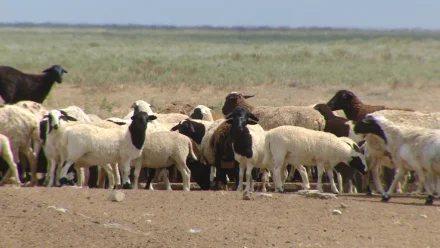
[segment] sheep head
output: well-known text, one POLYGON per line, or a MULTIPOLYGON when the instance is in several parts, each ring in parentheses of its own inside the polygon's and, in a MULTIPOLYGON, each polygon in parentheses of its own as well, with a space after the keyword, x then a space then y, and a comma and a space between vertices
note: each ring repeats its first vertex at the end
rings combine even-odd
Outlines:
POLYGON ((322 117, 323 115, 325 119, 327 119, 334 116, 333 112, 332 111, 328 106, 328 105, 322 103, 314 106, 314 109, 321 113, 322 117))
POLYGON ((339 110, 344 110, 350 108, 353 104, 354 103, 361 103, 361 102, 358 98, 353 92, 346 90, 339 90, 331 99, 327 104, 327 105, 332 111, 339 110))
POLYGON ((225 102, 222 108, 222 112, 225 116, 232 112, 237 106, 242 106, 246 107, 251 111, 253 110, 252 106, 244 99, 247 99, 252 97, 255 95, 243 95, 240 93, 236 92, 232 92, 226 96, 225 101, 225 102))
POLYGON ((226 122, 230 124, 232 124, 233 129, 238 127, 238 130, 243 130, 246 125, 256 125, 259 120, 259 119, 246 108, 241 106, 236 107, 231 113, 226 116, 226 122))
POLYGON ((203 105, 197 105, 190 113, 190 117, 193 119, 200 119, 202 120, 205 115, 210 115, 211 113, 211 109, 203 105))
POLYGON ((62 77, 63 73, 68 73, 66 70, 59 65, 53 65, 42 72, 54 79, 56 82, 61 83, 62 81, 62 77))
POLYGON ((385 119, 383 116, 375 116, 371 114, 367 114, 361 121, 356 124, 354 128, 354 132, 357 134, 374 134, 382 138, 383 139, 385 143, 387 143, 387 139, 381 125, 382 123, 385 119))
POLYGON ((134 109, 134 113, 132 114, 135 114, 142 111, 148 113, 150 115, 154 114, 151 108, 153 106, 147 102, 146 102, 142 100, 137 100, 130 107, 134 109))

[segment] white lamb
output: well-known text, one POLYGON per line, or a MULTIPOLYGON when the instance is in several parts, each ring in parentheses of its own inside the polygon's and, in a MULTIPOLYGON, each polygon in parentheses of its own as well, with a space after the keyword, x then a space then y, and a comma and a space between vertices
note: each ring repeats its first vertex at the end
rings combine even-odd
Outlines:
POLYGON ((147 123, 157 118, 153 115, 151 116, 144 112, 139 112, 133 115, 131 124, 128 127, 122 128, 107 129, 87 124, 78 124, 61 127, 63 134, 63 141, 66 146, 66 163, 63 168, 61 173, 62 177, 60 181, 66 182, 68 180, 65 177, 70 166, 81 158, 89 164, 102 165, 117 162, 120 169, 123 168, 123 174, 122 178, 123 188, 132 188, 129 177, 130 171, 130 162, 141 155, 143 150, 147 127, 147 123))
POLYGON ((268 164, 271 160, 273 164, 273 175, 276 191, 285 191, 282 184, 281 171, 285 170, 287 163, 294 165, 310 165, 317 164, 318 176, 318 183, 317 187, 320 192, 323 192, 322 185, 322 175, 325 169, 330 179, 331 190, 335 193, 340 193, 335 185, 333 177, 333 167, 342 162, 358 170, 362 173, 367 173, 367 168, 364 156, 343 140, 330 133, 312 130, 301 127, 291 126, 280 126, 266 132, 265 149, 265 163, 268 164))
POLYGON ((397 125, 386 118, 378 112, 365 115, 364 119, 355 126, 355 132, 369 134, 374 134, 380 137, 386 144, 386 149, 391 155, 393 163, 397 166, 398 172, 392 184, 386 193, 382 195, 382 201, 389 201, 391 194, 394 190, 398 181, 401 180, 407 171, 414 171, 418 174, 420 182, 424 187, 428 195, 425 203, 429 205, 433 204, 433 190, 430 184, 431 180, 427 180, 428 176, 440 176, 440 130, 411 126, 397 125))
MULTIPOLYGON (((132 162, 135 168, 134 177, 134 188, 138 189, 138 179, 140 171, 142 167, 153 168, 165 168, 175 164, 177 169, 182 173, 183 189, 185 191, 190 191, 190 178, 191 172, 186 164, 186 159, 190 156, 195 160, 197 159, 193 151, 192 143, 191 139, 184 135, 176 132, 163 131, 165 132, 156 132, 150 133, 145 137, 144 148, 141 156, 132 162)), ((169 183, 168 177, 164 177, 166 189, 171 190, 169 183)))

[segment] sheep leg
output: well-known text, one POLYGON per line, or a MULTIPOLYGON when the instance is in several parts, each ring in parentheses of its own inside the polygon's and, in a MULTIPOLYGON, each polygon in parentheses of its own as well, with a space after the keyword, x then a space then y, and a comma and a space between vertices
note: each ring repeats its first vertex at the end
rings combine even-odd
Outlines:
POLYGON ((145 189, 149 189, 150 191, 154 191, 154 189, 152 185, 152 182, 155 176, 155 174, 156 170, 154 169, 145 168, 147 169, 146 174, 148 171, 147 177, 147 181, 145 189))
POLYGON ((317 187, 318 191, 322 193, 324 192, 322 186, 322 177, 324 172, 324 168, 322 164, 318 164, 317 169, 318 174, 317 177, 318 175, 317 182, 317 187))
POLYGON ((67 174, 67 173, 70 168, 74 163, 74 161, 68 160, 67 160, 65 164, 61 170, 60 177, 61 177, 59 181, 60 185, 62 186, 66 184, 72 185, 72 182, 66 178, 67 174))
POLYGON ((266 169, 262 169, 264 170, 263 174, 261 178, 262 190, 262 192, 267 192, 266 183, 268 180, 268 174, 269 174, 267 170, 266 169))
POLYGON ((398 172, 391 185, 387 192, 383 195, 382 196, 382 201, 387 202, 391 197, 391 193, 394 192, 395 188, 397 184, 404 176, 406 172, 407 171, 403 168, 399 168, 398 171, 398 172))
POLYGON ((172 188, 170 184, 170 175, 169 177, 170 171, 167 169, 169 168, 165 168, 160 170, 158 177, 159 180, 164 182, 165 188, 168 191, 172 191, 172 188))
POLYGON ((118 165, 116 164, 118 163, 112 163, 111 166, 113 171, 115 182, 116 188, 120 188, 121 183, 121 179, 118 165))
POLYGON ((252 186, 252 182, 250 181, 253 181, 252 175, 252 171, 253 167, 248 161, 246 164, 246 184, 245 191, 253 191, 252 186))
POLYGON ((280 159, 273 157, 273 166, 272 168, 274 185, 275 189, 275 192, 284 192, 284 188, 283 183, 281 179, 281 170, 283 166, 284 162, 284 158, 280 159))
POLYGON ((302 165, 296 166, 295 164, 295 169, 297 169, 301 176, 303 183, 303 189, 305 190, 309 190, 310 188, 309 180, 308 178, 308 174, 306 172, 306 168, 302 165))
POLYGON ((2 186, 6 184, 11 175, 11 171, 12 170, 8 169, 0 182, 0 186, 2 186))
POLYGON ((75 166, 75 168, 77 175, 77 186, 80 187, 84 186, 84 167, 75 166))
POLYGON ((103 166, 102 167, 106 174, 107 177, 108 175, 109 185, 109 189, 114 189, 115 183, 115 181, 113 171, 111 164, 106 164, 103 166))
MULTIPOLYGON (((427 176, 423 170, 418 168, 416 171, 419 176, 419 179, 420 183, 424 185, 425 191, 426 191, 428 195, 425 202, 426 205, 432 205, 434 200, 434 195, 431 189, 431 180, 428 180, 427 176)), ((428 172, 427 175, 432 174, 432 172, 428 172)))
POLYGON ((23 148, 23 153, 29 162, 30 163, 31 175, 31 186, 34 186, 38 185, 38 180, 36 175, 37 173, 37 157, 34 151, 29 147, 24 149, 23 148))
POLYGON ((376 190, 382 195, 386 194, 385 193, 385 192, 382 185, 379 175, 379 167, 377 166, 373 167, 375 168, 371 168, 371 175, 372 173, 374 184, 375 182, 376 190))
POLYGON ((242 191, 243 189, 243 179, 245 168, 242 164, 243 163, 240 163, 239 172, 239 178, 238 182, 237 191, 242 191))
POLYGON ((289 182, 293 181, 295 170, 296 172, 296 168, 293 166, 291 166, 290 169, 288 176, 286 180, 287 181, 289 182))
POLYGON ((210 171, 210 182, 212 183, 214 181, 216 173, 216 167, 214 166, 209 167, 211 168, 210 171))
POLYGON ((48 176, 47 174, 48 179, 49 179, 47 184, 45 185, 48 187, 52 187, 54 184, 54 179, 56 178, 55 174, 55 170, 57 166, 56 161, 54 159, 50 159, 48 169, 48 176))
MULTIPOLYGON (((15 184, 21 185, 21 181, 18 174, 18 170, 17 165, 13 160, 13 156, 10 151, 2 152, 4 161, 8 164, 8 172, 6 173, 7 175, 9 171, 10 173, 8 174, 12 174, 12 175, 15 179, 15 184)), ((9 178, 11 176, 7 176, 5 175, 0 183, 0 185, 4 185, 9 178)))
MULTIPOLYGON (((336 176, 338 187, 339 192, 343 193, 343 180, 342 176, 340 172, 336 172, 336 176)), ((332 173, 333 175, 333 172, 332 173)))
MULTIPOLYGON (((338 194, 339 194, 340 191, 337 189, 335 184, 333 170, 331 167, 327 166, 327 167, 326 171, 330 181, 330 186, 333 193, 338 194)), ((341 183, 342 181, 342 176, 341 178, 341 183)), ((339 174, 338 178, 340 176, 339 174)), ((339 178, 338 179, 339 181, 339 178)))
POLYGON ((122 165, 123 176, 122 174, 122 179, 123 189, 132 189, 132 187, 131 182, 129 177, 131 169, 130 166, 130 160, 128 160, 121 163, 119 163, 120 168, 120 170, 122 165))
POLYGON ((133 178, 133 189, 138 189, 139 187, 139 177, 142 167, 142 162, 140 161, 134 161, 133 163, 135 168, 133 178))
POLYGON ((187 166, 186 163, 186 156, 182 161, 176 160, 177 163, 175 167, 181 172, 183 184, 183 191, 190 191, 190 180, 191 172, 187 166), (177 168, 177 164, 180 166, 177 168))

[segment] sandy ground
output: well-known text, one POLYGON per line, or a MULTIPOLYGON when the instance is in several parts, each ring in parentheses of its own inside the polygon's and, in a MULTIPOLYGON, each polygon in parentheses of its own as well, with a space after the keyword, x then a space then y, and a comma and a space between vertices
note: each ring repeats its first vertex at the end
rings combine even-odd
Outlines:
POLYGON ((152 192, 145 190, 125 190, 125 199, 119 203, 108 200, 112 190, 77 188, 73 187, 53 188, 36 187, 32 188, 18 188, 8 186, 0 188, 1 201, 0 228, 1 247, 168 247, 440 247, 440 201, 431 206, 424 206, 424 199, 412 197, 396 197, 391 199, 389 203, 381 203, 378 197, 354 196, 339 196, 338 199, 329 200, 306 198, 295 193, 271 193, 272 197, 262 196, 257 192, 253 194, 254 200, 242 200, 242 193, 231 191, 193 191, 189 192, 156 190, 152 192), (336 209, 341 210, 342 215, 336 215, 331 212, 336 209))

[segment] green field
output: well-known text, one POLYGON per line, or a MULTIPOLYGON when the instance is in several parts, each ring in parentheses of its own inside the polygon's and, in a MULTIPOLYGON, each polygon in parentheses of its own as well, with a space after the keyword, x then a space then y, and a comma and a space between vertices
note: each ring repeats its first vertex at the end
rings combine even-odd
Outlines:
POLYGON ((184 83, 200 85, 219 85, 224 86, 238 84, 252 85, 271 84, 326 84, 343 83, 351 85, 363 83, 388 84, 398 81, 407 84, 440 82, 440 32, 406 31, 304 30, 213 30, 179 29, 70 28, 54 28, 34 27, 30 28, 0 27, 0 63, 14 66, 26 71, 39 71, 54 63, 60 63, 69 70, 69 82, 75 84, 92 84, 119 83, 161 85, 174 85, 184 83))
MULTIPOLYGON (((136 88, 142 87, 159 88, 170 90, 186 87, 197 90, 207 86, 213 89, 231 89, 254 86, 305 87, 343 85, 348 87, 373 85, 386 86, 392 89, 398 87, 422 87, 440 85, 440 32, 426 31, 385 31, 310 29, 287 30, 201 29, 108 28, 102 27, 24 27, 0 26, 0 64, 12 66, 24 71, 37 73, 53 64, 60 64, 69 71, 61 87, 68 85, 84 89, 92 87, 109 90, 116 85, 125 85, 136 88)), ((121 104, 105 95, 95 100, 87 99, 85 103, 77 101, 59 103, 51 94, 48 102, 56 106, 70 104, 77 104, 95 111, 98 105, 102 114, 107 115, 115 112, 113 105, 127 106, 125 102, 121 104)), ((223 95, 211 100, 210 104, 220 105, 223 95)), ((80 94, 94 94, 86 91, 80 94)))

